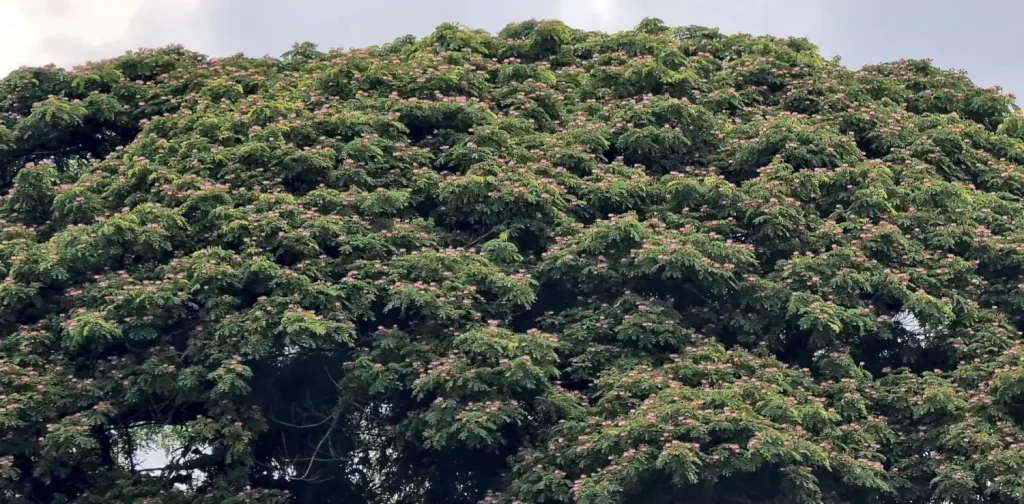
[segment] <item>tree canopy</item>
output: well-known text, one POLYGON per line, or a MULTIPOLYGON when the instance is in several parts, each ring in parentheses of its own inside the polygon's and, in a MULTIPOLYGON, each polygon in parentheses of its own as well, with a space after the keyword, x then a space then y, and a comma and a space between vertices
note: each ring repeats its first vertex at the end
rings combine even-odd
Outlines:
POLYGON ((0 501, 17 504, 612 503, 1024 503, 1024 121, 1010 96, 918 59, 847 69, 803 39, 727 34, 704 27, 671 27, 649 18, 630 31, 610 34, 577 30, 556 21, 515 22, 496 34, 445 23, 424 39, 407 35, 383 46, 325 52, 306 42, 277 58, 208 57, 177 47, 143 50, 73 68, 21 68, 0 81, 0 390, 0 501))

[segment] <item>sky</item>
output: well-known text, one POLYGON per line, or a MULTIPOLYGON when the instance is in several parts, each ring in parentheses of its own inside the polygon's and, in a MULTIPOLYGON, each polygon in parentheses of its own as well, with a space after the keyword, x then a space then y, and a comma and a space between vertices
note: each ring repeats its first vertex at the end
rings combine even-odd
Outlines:
POLYGON ((224 56, 240 52, 255 56, 282 54, 296 41, 312 41, 323 48, 360 47, 387 42, 405 34, 428 35, 441 22, 451 21, 496 32, 508 23, 531 18, 559 19, 576 28, 611 31, 630 29, 644 17, 658 17, 670 25, 716 26, 724 31, 806 37, 819 46, 826 57, 840 56, 849 67, 898 59, 932 57, 939 66, 964 70, 980 86, 1000 85, 1009 92, 1024 96, 1024 52, 1020 51, 1016 35, 1024 15, 1024 3, 1019 0, 735 0, 0 0, 0 77, 21 65, 56 64, 67 67, 87 61, 116 56, 130 49, 178 44, 211 56, 224 56))

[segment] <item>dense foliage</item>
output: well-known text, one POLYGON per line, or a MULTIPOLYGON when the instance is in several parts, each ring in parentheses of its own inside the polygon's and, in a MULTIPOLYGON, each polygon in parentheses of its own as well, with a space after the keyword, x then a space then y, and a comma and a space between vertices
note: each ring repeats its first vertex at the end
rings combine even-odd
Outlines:
POLYGON ((0 501, 8 503, 670 503, 1024 503, 1024 124, 1009 96, 917 59, 848 70, 804 40, 734 35, 646 20, 629 33, 580 32, 555 21, 514 23, 495 35, 446 23, 427 38, 403 37, 381 47, 327 52, 301 43, 280 58, 208 58, 177 47, 135 52, 73 69, 21 68, 0 81, 0 374, 0 501))

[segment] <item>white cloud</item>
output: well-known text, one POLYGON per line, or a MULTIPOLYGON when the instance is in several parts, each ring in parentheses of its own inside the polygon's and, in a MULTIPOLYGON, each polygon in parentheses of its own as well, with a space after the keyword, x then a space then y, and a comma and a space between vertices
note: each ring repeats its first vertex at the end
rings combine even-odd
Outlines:
POLYGON ((558 0, 558 18, 570 26, 578 28, 593 30, 620 30, 627 27, 621 24, 622 19, 621 13, 623 2, 616 0, 558 0))
POLYGON ((52 62, 65 66, 78 64, 91 57, 110 57, 141 45, 147 46, 194 42, 198 31, 189 29, 188 14, 198 8, 202 0, 6 0, 0 3, 0 48, 0 76, 22 65, 38 65, 52 62), (141 19, 148 22, 136 27, 136 22, 141 19))
POLYGON ((20 4, 34 26, 37 36, 42 37, 61 35, 72 35, 79 38, 86 44, 95 45, 108 42, 126 31, 134 14, 138 11, 144 0, 92 0, 84 1, 50 0, 15 0, 16 4, 20 4))
POLYGON ((4 48, 0 52, 0 75, 6 75, 9 71, 22 65, 36 62, 37 60, 29 49, 36 37, 31 22, 22 10, 21 6, 15 3, 0 3, 0 47, 4 48))

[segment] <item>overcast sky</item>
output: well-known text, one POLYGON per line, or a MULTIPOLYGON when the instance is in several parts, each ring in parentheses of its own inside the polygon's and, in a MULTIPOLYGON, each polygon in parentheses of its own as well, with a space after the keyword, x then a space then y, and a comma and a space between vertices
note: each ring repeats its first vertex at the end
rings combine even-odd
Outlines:
POLYGON ((428 35, 441 22, 454 21, 495 32, 511 21, 533 18, 559 18, 575 28, 613 30, 629 29, 644 17, 657 17, 672 25, 698 24, 718 27, 727 32, 805 36, 818 45, 826 57, 839 55, 849 67, 907 57, 933 57, 939 66, 966 70, 979 85, 1001 85, 1009 91, 1024 96, 1024 56, 1017 33, 1024 15, 1024 0, 447 0, 0 0, 0 76, 23 64, 37 65, 52 62, 65 66, 118 55, 128 49, 179 43, 207 55, 220 56, 241 52, 254 56, 282 54, 296 41, 313 41, 323 48, 358 47, 387 42, 403 34, 428 35))

